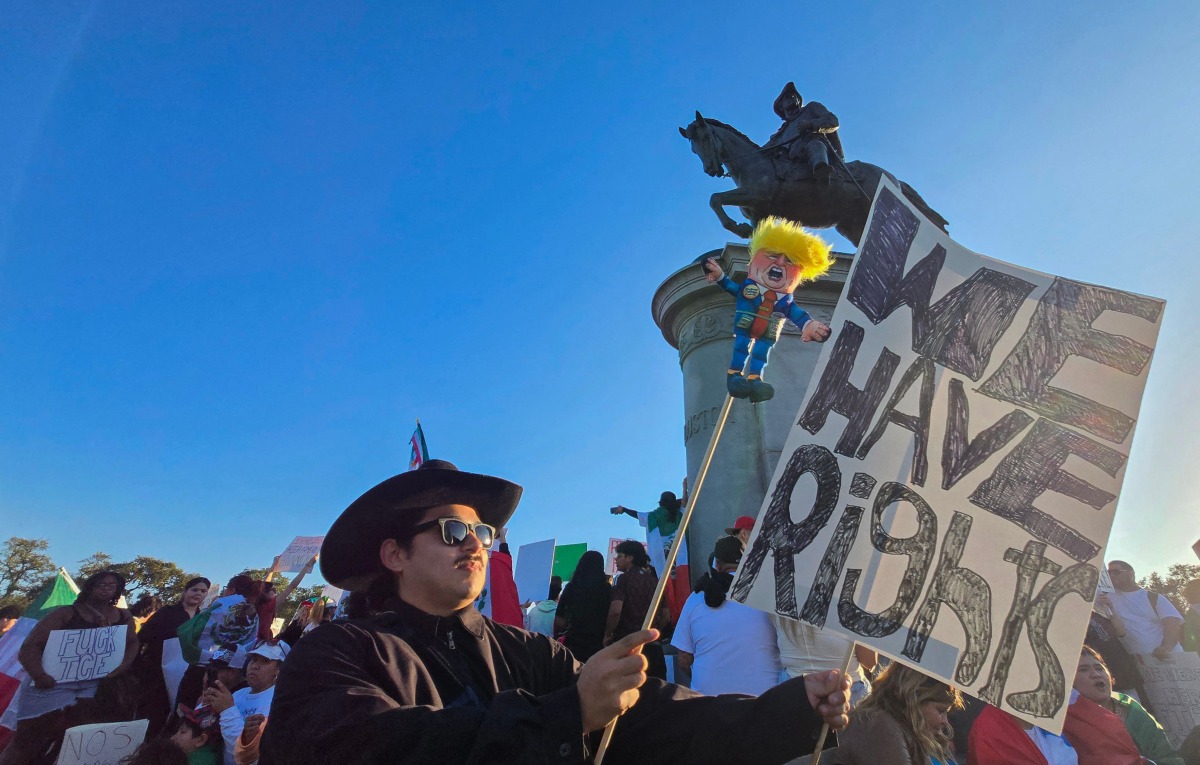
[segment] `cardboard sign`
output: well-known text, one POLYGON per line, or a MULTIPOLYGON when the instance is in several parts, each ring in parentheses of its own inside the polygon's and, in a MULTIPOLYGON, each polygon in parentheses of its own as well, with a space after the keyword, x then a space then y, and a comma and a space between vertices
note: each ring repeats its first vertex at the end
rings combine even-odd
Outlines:
POLYGON ((43 654, 43 666, 46 672, 58 682, 74 682, 95 680, 105 677, 120 665, 125 655, 127 624, 105 627, 68 630, 54 630, 50 632, 43 654))
POLYGON ((1176 652, 1164 661, 1150 655, 1136 655, 1149 703, 1153 708, 1156 719, 1163 727, 1172 746, 1178 749, 1186 737, 1200 722, 1200 655, 1193 652, 1176 652))
POLYGON ((280 573, 298 573, 319 553, 324 537, 320 536, 297 536, 280 555, 279 568, 280 573))
POLYGON ((555 540, 551 539, 519 546, 514 579, 520 603, 542 601, 548 597, 550 580, 552 575, 555 540))
POLYGON ((148 719, 134 721, 83 725, 67 729, 56 765, 118 765, 133 753, 144 741, 148 726, 148 719))
POLYGON ((1061 731, 1069 688, 1087 624, 1164 307, 1163 301, 1032 271, 968 251, 920 216, 895 186, 881 181, 863 238, 803 404, 795 417, 731 592, 732 599, 847 636, 1052 732, 1061 731))
POLYGON ((564 582, 569 581, 579 560, 587 550, 586 542, 575 544, 556 546, 554 552, 552 575, 560 576, 564 582))

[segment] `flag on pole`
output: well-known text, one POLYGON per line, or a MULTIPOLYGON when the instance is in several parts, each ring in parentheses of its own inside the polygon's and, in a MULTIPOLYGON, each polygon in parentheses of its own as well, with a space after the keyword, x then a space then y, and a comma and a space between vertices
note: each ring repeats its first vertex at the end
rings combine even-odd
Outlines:
POLYGON ((410 444, 411 448, 410 455, 409 470, 418 469, 428 458, 428 451, 419 418, 416 422, 416 429, 410 439, 410 444))

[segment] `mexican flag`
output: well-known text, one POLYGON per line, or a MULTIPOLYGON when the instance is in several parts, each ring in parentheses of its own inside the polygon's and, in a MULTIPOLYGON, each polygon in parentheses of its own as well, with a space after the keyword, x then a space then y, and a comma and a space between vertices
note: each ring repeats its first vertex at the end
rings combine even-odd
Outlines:
POLYGON ((237 644, 246 653, 256 645, 259 620, 256 611, 243 595, 234 594, 218 598, 209 606, 179 628, 177 632, 180 641, 183 657, 191 664, 207 665, 214 652, 226 644, 237 644))
POLYGON ((416 429, 410 438, 410 455, 409 470, 418 469, 428 458, 428 451, 421 425, 418 418, 416 422, 416 429))
MULTIPOLYGON (((652 512, 637 512, 639 523, 646 529, 648 553, 652 564, 661 577, 664 573, 666 560, 677 534, 678 520, 671 520, 666 509, 660 507, 652 512)), ((681 540, 675 563, 675 567, 670 573, 670 580, 664 592, 671 618, 672 624, 676 623, 687 598, 691 593, 686 537, 681 540)), ((681 507, 679 516, 685 511, 681 507)))
POLYGON ((45 586, 11 629, 0 638, 0 750, 6 744, 16 726, 15 706, 12 702, 21 686, 28 676, 19 663, 17 655, 25 639, 39 620, 48 613, 56 608, 74 603, 79 589, 66 570, 61 568, 56 576, 45 586))

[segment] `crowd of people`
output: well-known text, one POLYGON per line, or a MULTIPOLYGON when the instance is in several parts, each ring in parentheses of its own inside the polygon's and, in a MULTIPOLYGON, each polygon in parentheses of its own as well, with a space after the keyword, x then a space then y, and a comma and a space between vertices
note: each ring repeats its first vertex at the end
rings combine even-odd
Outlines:
MULTIPOLYGON (((339 516, 325 538, 319 565, 328 582, 347 591, 341 601, 313 598, 276 634, 275 614, 317 558, 280 592, 274 590, 274 568, 264 581, 238 574, 217 593, 203 576, 189 581, 175 604, 144 597, 128 609, 118 608, 126 583, 118 572, 102 571, 87 577, 74 604, 49 612, 24 639, 18 657, 29 678, 15 699, 17 727, 0 756, 0 765, 54 762, 65 730, 79 724, 146 719, 148 736, 129 762, 222 765, 387 762, 587 762, 596 755, 604 729, 617 721, 605 762, 810 762, 824 725, 836 731, 820 761, 834 765, 1134 765, 1193 765, 1200 761, 1200 733, 1194 732, 1179 750, 1172 746, 1146 697, 1134 655, 1166 657, 1196 648, 1200 637, 1200 580, 1187 587, 1192 606, 1183 614, 1166 598, 1138 587, 1132 566, 1116 559, 1107 565, 1113 588, 1099 592, 1074 677, 1063 733, 1045 731, 838 635, 747 607, 728 596, 754 521, 741 517, 715 542, 700 577, 675 618, 654 596, 660 576, 641 541, 627 540, 616 547, 614 576, 599 551, 584 552, 567 583, 554 576, 544 599, 519 603, 503 529, 518 505, 520 486, 434 460, 370 489, 339 516), (117 669, 98 680, 59 683, 42 664, 51 630, 100 628, 126 624, 124 657, 117 669), (176 637, 189 666, 170 688, 163 670, 165 644, 176 637), (490 619, 475 608, 490 566, 490 619)), ((2 630, 18 616, 0 612, 2 630)), ((663 493, 666 513, 679 513, 663 493)))

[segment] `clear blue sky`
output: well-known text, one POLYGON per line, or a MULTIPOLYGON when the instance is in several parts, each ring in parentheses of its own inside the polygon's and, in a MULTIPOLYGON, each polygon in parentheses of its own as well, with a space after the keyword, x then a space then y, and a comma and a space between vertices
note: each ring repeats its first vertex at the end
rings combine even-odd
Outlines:
POLYGON ((580 8, 514 3, 3 3, 0 33, 0 514, 0 536, 49 537, 55 559, 66 566, 99 549, 121 560, 148 553, 218 578, 268 562, 295 535, 321 534, 340 510, 369 486, 405 468, 414 417, 422 418, 433 455, 524 483, 527 494, 509 535, 515 544, 549 537, 601 547, 609 536, 637 535, 635 522, 606 514, 615 503, 647 509, 684 476, 682 390, 677 358, 649 317, 652 291, 673 269, 730 239, 707 208, 707 197, 730 183, 707 177, 677 131, 699 109, 763 141, 779 125, 770 104, 786 80, 839 115, 848 155, 890 168, 950 219, 955 239, 979 252, 1046 271, 1165 298, 1169 302, 1110 548, 1142 570, 1188 560, 1200 527, 1194 483, 1200 413, 1194 401, 1197 252, 1195 243, 1200 7, 1193 2, 1056 4, 842 3, 821 10, 793 2, 742 9, 711 3, 602 3, 580 8))

